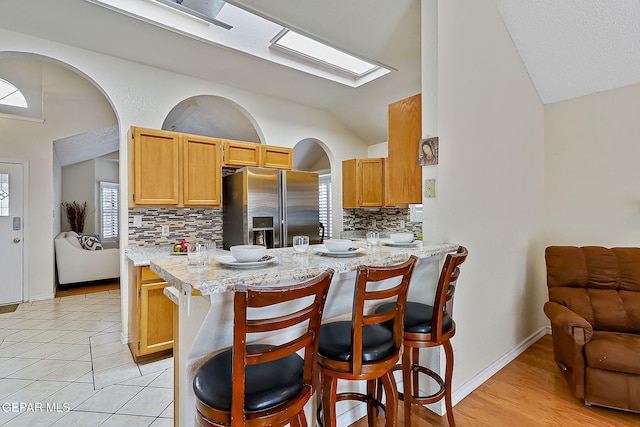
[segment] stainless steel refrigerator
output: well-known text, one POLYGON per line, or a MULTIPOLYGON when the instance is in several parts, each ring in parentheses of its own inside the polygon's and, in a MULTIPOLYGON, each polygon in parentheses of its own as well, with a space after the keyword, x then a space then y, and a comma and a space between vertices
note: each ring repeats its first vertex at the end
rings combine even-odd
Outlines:
POLYGON ((311 243, 319 243, 319 196, 318 175, 312 172, 286 171, 265 168, 247 167, 223 177, 223 245, 225 249, 235 245, 246 244, 261 244, 270 248, 292 246, 292 236, 297 235, 308 235, 311 243))

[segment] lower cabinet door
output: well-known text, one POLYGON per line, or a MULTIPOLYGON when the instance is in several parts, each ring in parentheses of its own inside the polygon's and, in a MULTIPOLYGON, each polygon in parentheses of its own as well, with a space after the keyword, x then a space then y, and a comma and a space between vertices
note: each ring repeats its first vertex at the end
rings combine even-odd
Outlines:
POLYGON ((173 302, 163 294, 163 289, 170 285, 164 281, 160 283, 144 284, 141 286, 140 335, 140 354, 146 354, 171 349, 173 345, 173 302))

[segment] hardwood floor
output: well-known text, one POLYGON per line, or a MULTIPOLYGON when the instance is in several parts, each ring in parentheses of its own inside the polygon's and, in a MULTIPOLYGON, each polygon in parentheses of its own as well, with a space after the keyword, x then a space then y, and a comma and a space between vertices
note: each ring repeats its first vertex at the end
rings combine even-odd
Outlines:
POLYGON ((56 289, 55 298, 78 295, 82 294, 86 294, 120 289, 120 285, 118 279, 111 281, 104 281, 106 282, 79 286, 69 286, 68 290, 63 290, 59 288, 56 289))
MULTIPOLYGON (((640 426, 640 414, 586 405, 571 394, 563 377, 553 358, 551 335, 546 335, 454 407, 456 423, 457 427, 498 427, 505 426, 523 427, 533 426, 583 427, 608 426, 625 427, 640 426)), ((448 426, 446 417, 440 417, 423 407, 414 408, 413 427, 448 426)), ((351 427, 367 427, 366 420, 360 420, 351 427)), ((402 409, 400 408, 400 422, 402 426, 402 409)), ((377 425, 385 424, 381 419, 377 425)))

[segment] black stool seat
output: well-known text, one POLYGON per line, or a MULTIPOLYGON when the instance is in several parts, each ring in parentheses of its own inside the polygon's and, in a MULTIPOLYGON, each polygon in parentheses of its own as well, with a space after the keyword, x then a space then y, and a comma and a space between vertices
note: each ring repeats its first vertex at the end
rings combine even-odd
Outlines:
MULTIPOLYGON (((432 305, 415 302, 406 302, 403 319, 403 349, 402 364, 393 368, 402 370, 403 393, 398 393, 399 399, 403 401, 404 411, 404 427, 413 427, 412 416, 412 406, 431 404, 444 399, 449 427, 455 427, 452 400, 452 380, 454 364, 454 354, 451 340, 456 332, 456 325, 452 318, 453 302, 461 265, 467 258, 468 250, 461 245, 456 252, 447 254, 437 284, 432 305), (443 375, 438 371, 420 365, 420 349, 437 347, 442 345, 446 362, 443 375), (420 374, 427 376, 439 386, 435 392, 432 387, 429 395, 422 395, 419 386, 420 374)), ((374 313, 381 315, 396 305, 386 302, 377 308, 374 313)), ((397 319, 390 319, 383 324, 392 330, 397 319)))
MULTIPOLYGON (((318 354, 322 357, 334 360, 345 361, 350 361, 352 354, 352 321, 338 321, 325 324, 321 326, 318 354)), ((371 362, 383 359, 393 353, 395 349, 395 342, 392 332, 388 329, 378 324, 372 325, 364 325, 362 332, 362 358, 363 362, 371 362)))
POLYGON ((403 337, 402 328, 390 329, 382 324, 391 319, 402 324, 408 288, 417 257, 412 254, 406 262, 392 266, 358 266, 354 291, 353 309, 350 320, 327 323, 321 326, 318 347, 318 359, 321 396, 318 400, 318 425, 328 427, 338 427, 336 410, 337 402, 347 400, 354 400, 366 403, 369 426, 373 426, 380 410, 384 415, 387 427, 395 427, 397 422, 397 402, 398 394, 392 371, 400 359, 403 337), (366 381, 366 392, 352 391, 338 393, 338 380, 366 381), (392 300, 396 303, 388 312, 381 314, 374 314, 367 308, 373 304, 392 300), (380 397, 376 393, 376 381, 380 381, 380 397), (381 401, 383 389, 385 402, 381 401))
MULTIPOLYGON (((429 305, 415 302, 407 302, 405 309, 404 326, 404 330, 407 332, 428 334, 431 333, 432 323, 433 307, 429 305)), ((442 326, 442 331, 447 331, 453 327, 453 320, 446 311, 443 315, 442 326)), ((393 307, 394 303, 386 303, 378 307, 375 311, 377 313, 381 313, 386 311, 393 307)), ((393 328, 393 320, 384 323, 386 327, 393 328)))
MULTIPOLYGON (((246 366, 245 410, 250 411, 257 411, 272 407, 291 399, 299 393, 303 386, 303 359, 295 353, 284 358, 269 362, 246 366)), ((211 358, 198 370, 193 383, 195 395, 205 404, 217 410, 230 411, 232 399, 232 350, 230 349, 211 358)), ((257 350, 272 347, 268 345, 247 345, 247 350, 257 350)))

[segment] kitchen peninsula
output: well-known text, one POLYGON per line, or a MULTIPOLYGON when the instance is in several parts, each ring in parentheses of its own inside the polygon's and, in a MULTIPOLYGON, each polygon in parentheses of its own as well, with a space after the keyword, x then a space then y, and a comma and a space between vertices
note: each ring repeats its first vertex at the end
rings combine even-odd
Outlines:
MULTIPOLYGON (((213 354, 222 349, 231 346, 233 329, 233 290, 237 284, 264 286, 290 284, 313 277, 328 268, 333 268, 335 272, 325 307, 324 319, 333 319, 350 315, 351 310, 357 265, 391 265, 405 261, 412 254, 419 258, 410 287, 409 296, 411 300, 431 303, 439 272, 439 262, 446 253, 456 251, 459 245, 423 243, 415 247, 405 248, 382 246, 367 250, 352 257, 344 258, 325 257, 314 253, 312 246, 307 254, 295 255, 292 248, 269 249, 267 253, 275 258, 273 262, 259 269, 235 269, 222 266, 215 261, 216 256, 229 253, 221 250, 209 255, 209 267, 190 268, 185 257, 169 256, 150 260, 151 270, 171 284, 163 291, 174 303, 174 355, 175 389, 174 418, 181 427, 195 426, 195 402, 191 385, 195 370, 213 354)), ((316 425, 310 408, 306 408, 309 425, 316 425)), ((365 242, 353 242, 356 246, 365 242)))

